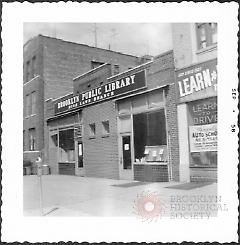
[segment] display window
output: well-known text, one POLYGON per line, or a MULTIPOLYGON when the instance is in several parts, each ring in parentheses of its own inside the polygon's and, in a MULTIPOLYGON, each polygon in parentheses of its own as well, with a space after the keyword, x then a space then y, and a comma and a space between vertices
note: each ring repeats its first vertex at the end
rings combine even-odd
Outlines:
POLYGON ((214 98, 209 98, 190 102, 188 103, 189 119, 189 137, 191 166, 208 167, 216 167, 217 165, 217 104, 217 97, 212 97, 214 98))
POLYGON ((133 114, 133 123, 134 141, 135 161, 139 161, 149 155, 149 149, 153 149, 152 152, 152 158, 157 161, 158 156, 160 153, 161 146, 167 145, 166 127, 166 123, 164 109, 162 109, 157 111, 137 114, 133 114))
POLYGON ((75 156, 74 137, 74 129, 72 128, 73 129, 68 129, 60 130, 59 133, 59 162, 71 162, 75 161, 75 156))

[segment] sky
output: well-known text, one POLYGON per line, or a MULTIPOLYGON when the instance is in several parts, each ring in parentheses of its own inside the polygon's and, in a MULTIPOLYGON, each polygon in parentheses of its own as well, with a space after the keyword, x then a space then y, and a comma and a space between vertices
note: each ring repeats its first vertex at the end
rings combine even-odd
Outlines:
POLYGON ((109 49, 124 53, 140 56, 148 54, 154 56, 166 51, 171 50, 172 48, 171 24, 167 23, 56 23, 40 22, 36 23, 30 22, 25 22, 23 30, 24 39, 24 43, 36 35, 40 34, 78 43, 86 44, 90 46, 95 46, 96 43, 99 48, 109 49), (95 35, 97 40, 95 41, 95 35), (96 29, 96 36, 95 34, 96 29))

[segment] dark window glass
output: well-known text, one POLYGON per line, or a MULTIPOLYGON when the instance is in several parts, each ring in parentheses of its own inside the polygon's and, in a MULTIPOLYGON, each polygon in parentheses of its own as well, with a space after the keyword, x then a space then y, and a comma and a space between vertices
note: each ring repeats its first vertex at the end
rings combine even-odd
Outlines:
POLYGON ((78 168, 82 168, 83 166, 83 143, 82 142, 78 142, 78 168))
POLYGON ((217 164, 217 152, 215 151, 207 151, 203 152, 193 152, 191 153, 192 161, 193 162, 192 165, 195 166, 206 166, 204 167, 211 166, 216 166, 217 164))
POLYGON ((109 121, 103 121, 102 124, 103 129, 102 127, 103 130, 103 134, 109 134, 110 132, 110 130, 109 121))
POLYGON ((93 124, 89 124, 89 135, 91 136, 95 136, 96 134, 96 127, 94 122, 93 124))
POLYGON ((135 158, 140 159, 144 157, 144 153, 146 145, 147 146, 156 146, 165 145, 167 144, 166 133, 166 127, 164 110, 159 110, 161 111, 154 112, 144 113, 133 115, 133 120, 134 140, 135 158))
POLYGON ((166 139, 166 128, 165 119, 164 110, 161 110, 161 111, 150 113, 147 114, 148 129, 147 132, 148 132, 147 139, 147 144, 148 146, 165 145, 167 144, 166 139))
POLYGON ((31 128, 30 130, 29 128, 29 150, 31 151, 35 151, 36 149, 36 132, 35 128, 31 128))
POLYGON ((30 67, 30 62, 29 60, 26 64, 26 82, 27 82, 31 79, 31 75, 30 72, 31 74, 30 67))
POLYGON ((196 25, 197 35, 198 45, 198 49, 206 48, 207 47, 212 45, 213 44, 217 43, 217 23, 197 23, 196 25))
POLYGON ((147 139, 147 114, 135 114, 137 115, 133 115, 133 120, 134 138, 134 142, 135 158, 140 159, 143 157, 144 157, 144 150, 146 145, 147 139))
POLYGON ((75 160, 75 156, 74 139, 74 131, 73 129, 69 129, 67 130, 63 130, 59 131, 59 141, 60 153, 60 157, 59 155, 60 162, 70 162, 75 160))
POLYGON ((36 66, 36 58, 35 55, 32 59, 32 78, 33 78, 37 75, 36 66))

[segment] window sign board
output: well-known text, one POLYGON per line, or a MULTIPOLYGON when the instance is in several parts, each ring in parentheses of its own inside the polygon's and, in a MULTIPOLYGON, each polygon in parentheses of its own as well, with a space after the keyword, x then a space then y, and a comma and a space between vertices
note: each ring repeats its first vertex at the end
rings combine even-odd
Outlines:
POLYGON ((184 102, 203 98, 217 96, 217 80, 218 82, 217 73, 217 60, 215 59, 206 62, 176 71, 177 90, 177 94, 180 102, 184 102))
POLYGON ((59 114, 63 113, 79 108, 103 101, 137 90, 146 87, 145 70, 143 70, 137 73, 129 75, 118 80, 113 81, 92 89, 79 94, 74 95, 72 94, 64 97, 59 100, 55 103, 54 108, 55 114, 59 114))
POLYGON ((192 119, 194 125, 201 125, 208 124, 217 123, 217 97, 212 97, 214 98, 208 98, 206 99, 189 102, 188 105, 189 112, 192 119))
POLYGON ((80 144, 82 143, 78 144, 78 150, 79 156, 82 156, 82 144, 80 144))
POLYGON ((193 126, 189 126, 190 147, 191 152, 198 152, 213 151, 217 151, 217 124, 215 123, 213 124, 201 125, 193 126))
POLYGON ((129 150, 129 144, 124 144, 124 150, 127 150, 125 151, 129 150))

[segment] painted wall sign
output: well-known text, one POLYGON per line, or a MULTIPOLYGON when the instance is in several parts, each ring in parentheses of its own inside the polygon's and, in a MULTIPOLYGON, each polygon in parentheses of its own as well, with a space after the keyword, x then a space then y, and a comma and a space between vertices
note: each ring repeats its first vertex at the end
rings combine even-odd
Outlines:
POLYGON ((203 125, 193 126, 189 126, 190 146, 191 153, 192 152, 198 152, 213 151, 217 151, 217 124, 215 123, 213 124, 203 125))
POLYGON ((177 88, 179 100, 181 102, 214 96, 218 95, 217 94, 217 59, 196 65, 177 71, 176 70, 177 88))
POLYGON ((142 88, 146 86, 145 72, 144 70, 139 72, 125 77, 120 79, 103 85, 82 93, 75 95, 71 95, 67 96, 56 102, 54 106, 55 114, 63 113, 74 109, 83 107, 91 104, 100 102, 132 91, 142 88))
POLYGON ((217 97, 212 97, 214 98, 210 98, 194 101, 188 103, 188 107, 191 119, 192 120, 194 125, 201 125, 208 124, 217 123, 217 97))

